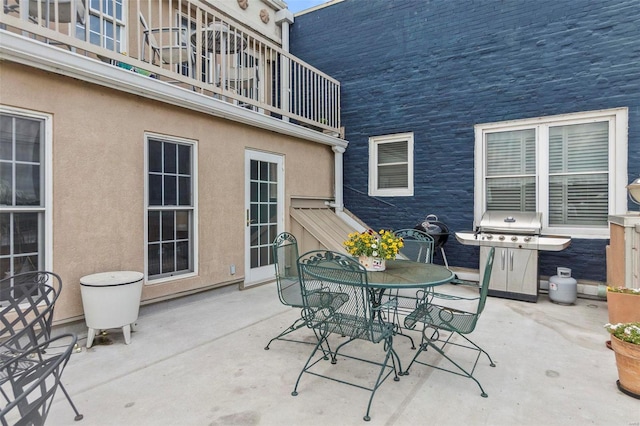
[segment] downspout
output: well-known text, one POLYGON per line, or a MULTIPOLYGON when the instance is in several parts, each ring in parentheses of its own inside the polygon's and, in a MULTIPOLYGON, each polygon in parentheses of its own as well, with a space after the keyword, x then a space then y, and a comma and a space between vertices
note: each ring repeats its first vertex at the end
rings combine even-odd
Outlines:
MULTIPOLYGON (((290 72, 290 62, 287 56, 283 55, 281 57, 281 69, 280 82, 281 86, 280 95, 282 104, 281 106, 284 111, 289 111, 290 107, 290 84, 289 80, 290 72)), ((275 16, 276 22, 281 28, 282 49, 288 53, 290 46, 289 39, 290 26, 294 21, 294 15, 288 8, 277 11, 275 16)), ((283 116, 282 121, 290 121, 288 116, 283 116)))
POLYGON ((344 147, 337 146, 333 146, 332 149, 335 153, 334 160, 334 202, 331 206, 335 208, 336 213, 341 214, 344 208, 343 199, 343 154, 345 151, 344 147))

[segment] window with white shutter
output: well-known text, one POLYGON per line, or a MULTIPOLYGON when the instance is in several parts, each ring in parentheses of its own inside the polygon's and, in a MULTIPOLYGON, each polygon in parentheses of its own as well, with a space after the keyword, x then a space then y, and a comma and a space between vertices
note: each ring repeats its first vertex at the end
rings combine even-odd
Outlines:
POLYGON ((486 210, 538 211, 543 213, 543 232, 563 233, 577 237, 608 238, 608 215, 624 213, 626 209, 627 151, 627 130, 628 113, 626 107, 610 110, 596 111, 498 123, 476 125, 476 173, 475 218, 477 224, 481 216, 486 210))

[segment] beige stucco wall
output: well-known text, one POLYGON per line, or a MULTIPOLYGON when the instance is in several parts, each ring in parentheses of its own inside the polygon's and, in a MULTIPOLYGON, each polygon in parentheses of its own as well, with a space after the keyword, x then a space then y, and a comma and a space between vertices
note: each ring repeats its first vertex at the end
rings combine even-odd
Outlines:
POLYGON ((53 114, 53 270, 63 277, 64 287, 56 308, 56 320, 71 319, 83 315, 79 279, 88 274, 112 270, 143 270, 145 250, 144 243, 144 133, 148 132, 197 140, 199 240, 196 251, 199 263, 198 276, 143 287, 143 302, 218 284, 222 285, 242 279, 244 260, 244 149, 255 149, 285 155, 285 188, 287 203, 291 196, 331 197, 333 193, 333 153, 330 147, 308 142, 182 109, 151 100, 12 63, 1 62, 0 101, 4 105, 53 114), (237 272, 233 277, 229 271, 229 264, 237 265, 237 272))

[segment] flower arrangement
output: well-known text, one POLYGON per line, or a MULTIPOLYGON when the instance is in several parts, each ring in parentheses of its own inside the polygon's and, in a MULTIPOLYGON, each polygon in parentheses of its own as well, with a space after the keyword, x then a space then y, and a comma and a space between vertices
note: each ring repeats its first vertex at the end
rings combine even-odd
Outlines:
POLYGON ((629 323, 607 324, 606 323, 605 327, 607 331, 620 340, 636 345, 640 345, 640 322, 633 322, 629 323))
POLYGON ((630 294, 640 295, 640 288, 636 289, 635 288, 619 287, 615 287, 607 286, 607 292, 615 293, 619 293, 630 294))
POLYGON ((398 237, 391 231, 381 230, 377 233, 370 229, 361 233, 355 232, 348 235, 348 239, 343 244, 351 256, 359 256, 378 257, 387 260, 394 259, 404 244, 402 238, 398 237))

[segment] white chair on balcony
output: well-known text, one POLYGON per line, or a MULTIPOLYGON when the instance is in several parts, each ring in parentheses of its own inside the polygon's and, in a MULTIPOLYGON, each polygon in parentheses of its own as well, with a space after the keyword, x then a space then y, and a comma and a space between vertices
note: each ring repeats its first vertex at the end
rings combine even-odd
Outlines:
POLYGON ((177 65, 186 65, 188 68, 188 76, 193 77, 195 57, 189 38, 188 29, 180 27, 171 27, 149 28, 142 14, 139 17, 143 29, 144 41, 141 58, 144 61, 155 64, 158 59, 162 64, 177 65), (147 53, 146 48, 147 44, 152 51, 147 53))

